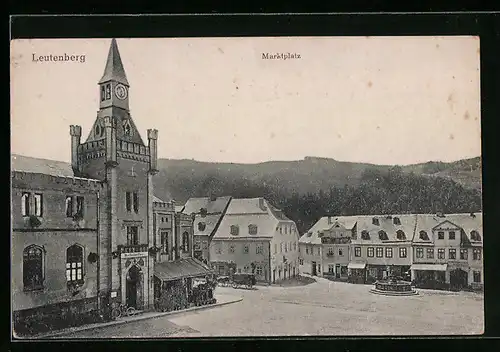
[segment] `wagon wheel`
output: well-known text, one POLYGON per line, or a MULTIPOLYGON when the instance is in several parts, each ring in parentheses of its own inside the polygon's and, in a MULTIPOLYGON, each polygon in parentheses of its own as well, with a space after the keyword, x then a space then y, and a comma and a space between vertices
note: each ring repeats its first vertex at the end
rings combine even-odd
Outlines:
POLYGON ((136 311, 137 310, 133 307, 128 307, 126 311, 127 316, 130 316, 135 315, 136 311))

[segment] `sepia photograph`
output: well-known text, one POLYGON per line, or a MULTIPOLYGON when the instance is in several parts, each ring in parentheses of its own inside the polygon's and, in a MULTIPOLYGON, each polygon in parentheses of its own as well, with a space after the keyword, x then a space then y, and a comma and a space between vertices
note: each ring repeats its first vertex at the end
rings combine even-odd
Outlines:
POLYGON ((12 337, 25 340, 55 339, 74 340, 107 339, 241 337, 482 335, 484 331, 484 295, 481 149, 480 39, 476 36, 327 36, 317 37, 118 38, 72 39, 14 39, 10 43, 11 99, 11 267, 12 337))

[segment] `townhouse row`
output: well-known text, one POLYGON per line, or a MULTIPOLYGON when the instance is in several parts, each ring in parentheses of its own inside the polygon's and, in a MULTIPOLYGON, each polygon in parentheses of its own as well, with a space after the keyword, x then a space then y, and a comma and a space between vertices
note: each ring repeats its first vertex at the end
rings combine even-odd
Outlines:
POLYGON ((357 283, 368 283, 391 276, 403 277, 414 282, 419 287, 447 287, 459 289, 467 287, 478 289, 483 288, 482 213, 472 214, 415 214, 364 216, 323 217, 306 233, 299 240, 299 260, 301 272, 357 283))

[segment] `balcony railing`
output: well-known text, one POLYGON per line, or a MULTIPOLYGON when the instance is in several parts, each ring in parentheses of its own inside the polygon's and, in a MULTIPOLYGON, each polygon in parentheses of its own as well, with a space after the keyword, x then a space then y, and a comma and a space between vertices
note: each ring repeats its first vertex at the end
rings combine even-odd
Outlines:
POLYGON ((146 244, 139 244, 137 245, 118 245, 118 251, 121 253, 128 253, 147 252, 148 250, 148 245, 146 244))

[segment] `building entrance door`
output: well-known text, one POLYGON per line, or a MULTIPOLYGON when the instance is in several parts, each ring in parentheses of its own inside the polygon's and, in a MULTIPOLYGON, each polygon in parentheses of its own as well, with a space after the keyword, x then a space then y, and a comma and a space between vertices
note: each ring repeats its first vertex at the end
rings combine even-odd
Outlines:
POLYGON ((311 264, 312 268, 312 270, 311 274, 314 276, 318 275, 317 274, 316 269, 316 262, 312 262, 311 264))
POLYGON ((126 281, 126 305, 129 307, 133 307, 137 310, 139 308, 138 299, 138 292, 141 286, 141 269, 134 265, 129 270, 127 274, 126 281))
POLYGON ((335 267, 335 276, 336 278, 340 278, 341 270, 341 268, 339 264, 336 264, 335 267))
POLYGON ((467 272, 461 269, 458 268, 453 270, 450 273, 450 285, 452 289, 460 290, 467 286, 468 284, 468 277, 467 272))

